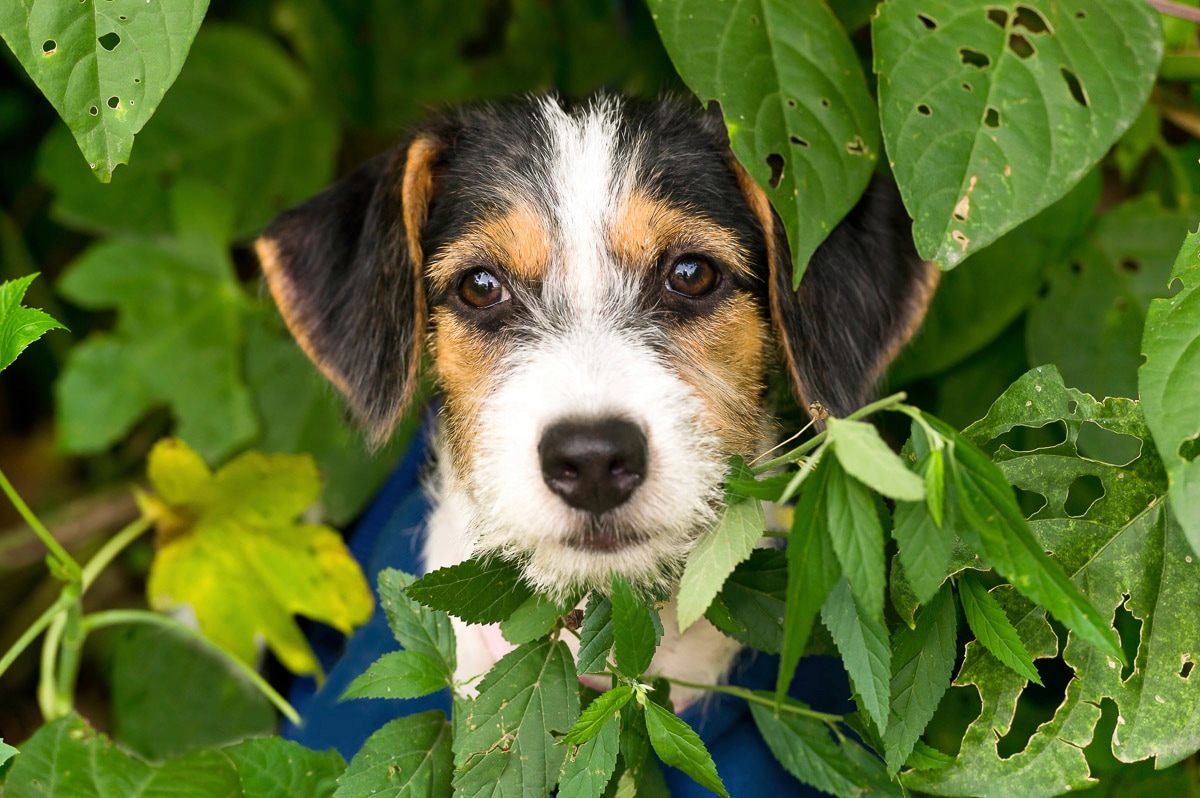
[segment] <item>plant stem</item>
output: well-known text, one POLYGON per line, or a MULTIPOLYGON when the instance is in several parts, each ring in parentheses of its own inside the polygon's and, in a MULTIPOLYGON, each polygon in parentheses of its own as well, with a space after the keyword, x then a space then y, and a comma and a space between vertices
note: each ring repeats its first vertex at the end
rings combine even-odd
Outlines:
POLYGON ((110 610, 97 612, 84 616, 81 620, 82 630, 87 633, 99 628, 116 625, 135 623, 154 625, 169 629, 195 640, 205 647, 215 652, 244 675, 287 719, 296 724, 300 723, 300 717, 296 710, 261 676, 253 668, 215 644, 196 630, 170 617, 144 610, 110 610))
MULTIPOLYGON (((779 457, 752 468, 753 473, 760 474, 778 466, 795 461, 824 442, 828 432, 823 430, 795 449, 779 457)), ((870 415, 875 412, 890 408, 903 402, 907 397, 906 393, 899 392, 863 406, 846 417, 846 420, 858 420, 870 415)))
POLYGON ((43 542, 73 580, 79 579, 81 570, 79 565, 42 524, 19 495, 0 469, 0 487, 21 516, 34 532, 43 542))
POLYGON ((75 691, 86 633, 82 627, 82 600, 77 600, 70 605, 62 616, 65 620, 61 645, 59 653, 55 683, 55 706, 65 714, 73 708, 75 691))
POLYGON ((76 600, 77 594, 64 590, 55 602, 47 608, 31 626, 27 629, 0 659, 0 677, 8 668, 52 621, 56 616, 76 600))
MULTIPOLYGON (((41 657, 39 682, 37 690, 39 706, 45 722, 50 722, 64 716, 70 712, 71 706, 62 707, 58 699, 56 676, 58 652, 64 632, 69 610, 55 616, 48 629, 43 642, 41 657)), ((80 598, 76 597, 73 602, 79 602, 80 598)))
POLYGON ((792 714, 811 718, 832 725, 842 721, 842 716, 817 711, 791 703, 781 703, 777 704, 774 698, 767 698, 747 689, 729 685, 719 685, 694 683, 670 677, 661 677, 670 683, 689 688, 721 693, 738 697, 748 701, 775 709, 781 709, 792 714))
POLYGON ((82 587, 84 591, 89 588, 102 571, 126 548, 152 526, 152 522, 148 519, 143 517, 134 521, 118 532, 99 549, 81 570, 82 587))

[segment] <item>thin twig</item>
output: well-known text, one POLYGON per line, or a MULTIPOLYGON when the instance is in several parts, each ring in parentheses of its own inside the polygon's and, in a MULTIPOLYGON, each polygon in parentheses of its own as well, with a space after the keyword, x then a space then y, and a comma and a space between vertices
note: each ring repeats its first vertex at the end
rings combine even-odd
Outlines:
MULTIPOLYGON (((754 474, 761 474, 777 466, 796 461, 805 454, 823 443, 827 437, 827 430, 823 430, 795 449, 781 456, 753 468, 754 474)), ((899 392, 864 406, 847 416, 845 420, 858 420, 880 410, 886 409, 903 402, 907 397, 906 393, 899 392)))
POLYGON ((32 625, 31 624, 18 639, 0 659, 0 677, 4 674, 7 669, 50 623, 57 615, 68 607, 78 597, 74 594, 64 590, 56 601, 47 608, 32 625))
POLYGON ((1171 16, 1193 22, 1200 23, 1200 8, 1191 7, 1180 3, 1169 0, 1146 0, 1147 4, 1159 12, 1171 16))
POLYGON ((735 696, 774 709, 778 708, 795 715, 809 717, 831 725, 843 721, 843 716, 820 712, 790 702, 777 704, 773 698, 766 698, 747 689, 729 685, 704 684, 694 683, 670 677, 661 677, 666 679, 669 683, 689 688, 721 693, 735 696))
MULTIPOLYGON (((128 486, 121 486, 75 499, 56 510, 42 514, 42 521, 56 540, 69 551, 95 538, 123 527, 137 518, 140 512, 128 486)), ((23 522, 0 531, 0 570, 13 570, 39 562, 44 557, 45 549, 36 535, 23 522)))
POLYGON ((73 579, 78 579, 81 572, 80 566, 49 532, 33 513, 8 480, 0 470, 0 487, 25 521, 51 552, 73 579))

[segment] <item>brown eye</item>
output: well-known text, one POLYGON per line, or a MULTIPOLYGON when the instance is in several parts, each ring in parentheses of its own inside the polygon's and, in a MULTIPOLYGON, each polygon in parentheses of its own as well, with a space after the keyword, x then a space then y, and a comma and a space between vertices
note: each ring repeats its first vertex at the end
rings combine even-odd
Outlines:
POLYGON ((667 286, 672 291, 693 298, 701 297, 713 291, 720 282, 720 274, 714 266, 705 259, 697 256, 685 255, 675 262, 670 268, 667 279, 667 286))
POLYGON ((486 308, 511 299, 507 289, 497 276, 485 269, 479 268, 468 273, 464 278, 459 287, 459 296, 468 304, 477 308, 486 308))

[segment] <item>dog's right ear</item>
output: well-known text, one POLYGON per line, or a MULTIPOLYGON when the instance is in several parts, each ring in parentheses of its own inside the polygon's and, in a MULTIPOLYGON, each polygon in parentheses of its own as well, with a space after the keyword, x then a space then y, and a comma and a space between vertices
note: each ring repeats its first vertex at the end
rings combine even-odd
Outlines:
POLYGON ((371 160, 329 188, 274 220, 259 238, 256 249, 273 296, 292 334, 312 361, 344 393, 376 445, 385 441, 410 401, 417 383, 427 313, 421 277, 423 262, 421 235, 434 199, 449 140, 447 133, 428 129, 415 135, 409 142, 371 160))

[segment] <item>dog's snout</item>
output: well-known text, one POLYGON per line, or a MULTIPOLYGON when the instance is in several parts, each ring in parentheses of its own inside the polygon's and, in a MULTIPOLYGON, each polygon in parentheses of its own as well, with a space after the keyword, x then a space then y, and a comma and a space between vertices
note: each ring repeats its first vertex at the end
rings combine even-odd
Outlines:
POLYGON ((609 418, 591 422, 560 422, 550 427, 543 433, 539 446, 539 455, 543 477, 548 487, 573 507, 599 515, 624 503, 646 476, 647 448, 645 436, 637 425, 623 419, 609 418))

